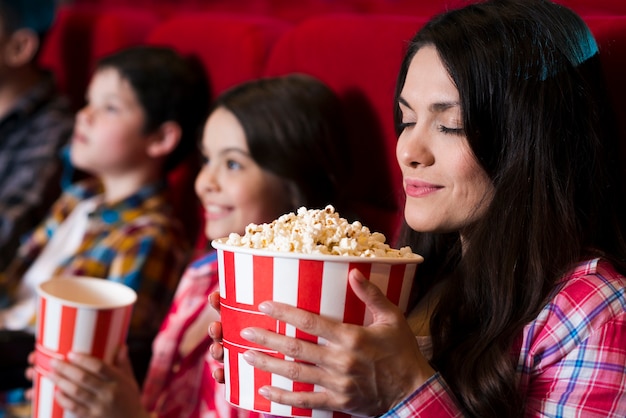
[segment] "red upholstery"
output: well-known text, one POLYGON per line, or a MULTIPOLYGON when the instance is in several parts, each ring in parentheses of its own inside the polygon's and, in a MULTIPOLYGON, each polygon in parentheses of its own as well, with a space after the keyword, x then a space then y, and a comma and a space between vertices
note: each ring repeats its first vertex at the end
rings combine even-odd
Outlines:
POLYGON ((142 44, 150 33, 160 21, 159 16, 155 13, 148 9, 136 9, 124 8, 114 9, 110 8, 102 11, 93 29, 92 48, 92 54, 91 68, 93 68, 97 60, 103 57, 126 47, 142 44))
POLYGON ((395 234, 395 228, 399 219, 402 198, 401 175, 395 157, 396 138, 392 114, 396 77, 406 44, 423 23, 423 19, 412 17, 361 15, 336 15, 313 18, 300 24, 288 33, 276 44, 267 66, 266 75, 276 75, 291 72, 305 72, 317 77, 326 83, 339 94, 344 104, 346 118, 349 130, 349 139, 354 157, 354 167, 353 178, 347 190, 362 206, 361 216, 372 229, 382 231, 391 239, 395 234))
POLYGON ((76 109, 82 106, 86 87, 90 77, 90 71, 89 64, 92 51, 92 30, 99 16, 98 8, 79 8, 66 6, 59 9, 54 23, 43 46, 39 59, 43 66, 53 71, 60 89, 65 92, 76 109))
POLYGON ((244 81, 258 77, 262 72, 271 48, 280 35, 291 26, 287 23, 273 18, 202 13, 204 14, 181 14, 159 24, 147 38, 147 43, 170 46, 185 54, 194 54, 202 61, 208 74, 214 95, 217 95, 226 89, 244 81))

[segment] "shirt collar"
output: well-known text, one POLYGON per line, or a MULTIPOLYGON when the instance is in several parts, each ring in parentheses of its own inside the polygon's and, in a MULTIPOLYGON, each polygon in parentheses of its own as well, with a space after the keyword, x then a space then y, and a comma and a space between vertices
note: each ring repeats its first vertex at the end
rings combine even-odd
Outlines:
POLYGON ((161 209, 167 205, 164 194, 166 186, 166 181, 161 181, 144 186, 133 195, 112 204, 101 201, 97 203, 95 210, 88 215, 93 219, 98 219, 107 224, 116 224, 122 222, 128 222, 140 216, 144 215, 147 211, 151 211, 161 209))

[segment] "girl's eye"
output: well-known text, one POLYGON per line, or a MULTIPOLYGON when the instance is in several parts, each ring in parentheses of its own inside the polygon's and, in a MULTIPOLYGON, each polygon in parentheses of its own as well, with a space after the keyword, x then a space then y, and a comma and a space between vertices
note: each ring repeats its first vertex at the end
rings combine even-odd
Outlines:
POLYGON ((227 163, 226 162, 228 168, 232 170, 237 170, 242 168, 242 165, 239 163, 233 160, 228 160, 227 163))
POLYGON ((200 157, 200 161, 202 165, 203 166, 208 165, 209 161, 209 158, 203 154, 201 154, 200 157))
POLYGON ((458 135, 464 135, 464 129, 462 128, 451 128, 441 125, 439 125, 438 130, 443 133, 445 134, 458 135))

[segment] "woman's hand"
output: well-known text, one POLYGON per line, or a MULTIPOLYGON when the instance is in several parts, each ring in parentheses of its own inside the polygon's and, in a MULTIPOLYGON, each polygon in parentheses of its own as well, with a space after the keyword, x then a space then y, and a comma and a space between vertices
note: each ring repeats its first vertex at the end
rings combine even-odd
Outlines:
POLYGON ((263 302, 258 309, 274 318, 288 323, 303 331, 324 338, 328 344, 320 345, 277 334, 271 331, 253 327, 242 329, 241 336, 248 340, 311 364, 283 360, 250 350, 243 354, 247 362, 257 368, 284 376, 295 381, 316 384, 325 388, 320 392, 290 392, 274 387, 264 386, 258 391, 261 395, 274 402, 305 408, 336 410, 359 415, 378 415, 387 411, 413 392, 435 373, 419 350, 416 340, 401 311, 386 298, 375 285, 371 284, 357 269, 350 271, 349 281, 354 292, 366 305, 373 317, 373 323, 366 327, 340 323, 288 305, 275 302, 263 302))
MULTIPOLYGON (((223 364, 223 354, 224 356, 222 341, 222 331, 221 322, 211 322, 209 326, 208 332, 213 341, 213 342, 209 348, 210 355, 218 362, 223 364)), ((209 295, 208 301, 211 307, 219 314, 220 312, 220 299, 219 292, 214 292, 209 295)), ((213 378, 219 383, 224 383, 225 381, 223 367, 213 367, 213 378)))
POLYGON ((52 372, 50 377, 59 389, 55 396, 59 404, 65 409, 82 418, 121 418, 125 417, 140 418, 149 416, 141 404, 139 387, 135 379, 125 346, 118 353, 112 365, 107 365, 99 359, 84 354, 70 353, 67 361, 52 360, 52 372))

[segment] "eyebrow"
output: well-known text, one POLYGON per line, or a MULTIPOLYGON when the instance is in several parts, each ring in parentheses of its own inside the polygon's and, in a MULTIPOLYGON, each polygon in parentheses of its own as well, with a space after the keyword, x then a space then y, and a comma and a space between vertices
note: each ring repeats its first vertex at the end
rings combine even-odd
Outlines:
MULTIPOLYGON (((440 113, 445 111, 451 108, 460 106, 460 102, 456 101, 452 101, 448 102, 439 102, 433 103, 429 105, 429 110, 435 113, 440 113)), ((410 109, 413 109, 403 97, 399 97, 398 102, 403 105, 410 109)))
MULTIPOLYGON (((234 147, 228 147, 230 148, 225 148, 221 150, 220 149, 219 156, 228 154, 232 152, 237 153, 243 156, 250 158, 252 158, 251 154, 248 152, 242 149, 234 147)), ((199 149, 203 154, 207 154, 207 152, 201 142, 199 145, 199 149)))

